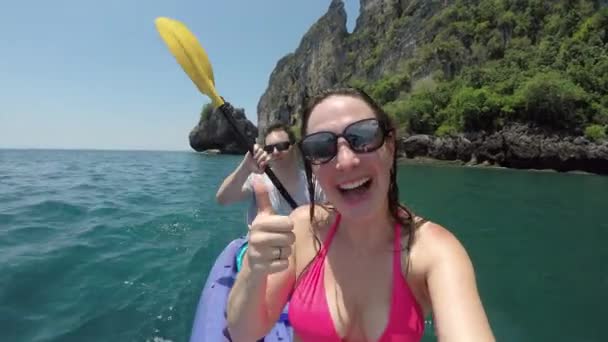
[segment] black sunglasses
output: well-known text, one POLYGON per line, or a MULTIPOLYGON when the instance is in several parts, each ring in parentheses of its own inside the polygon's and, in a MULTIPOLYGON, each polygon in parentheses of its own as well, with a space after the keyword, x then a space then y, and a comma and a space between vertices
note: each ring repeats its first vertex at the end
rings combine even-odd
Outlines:
POLYGON ((317 165, 327 163, 336 156, 338 147, 337 146, 338 138, 343 137, 348 143, 353 151, 357 153, 366 153, 375 151, 382 146, 389 131, 384 127, 380 123, 376 118, 371 119, 365 119, 352 123, 345 128, 342 134, 337 134, 327 131, 317 132, 306 136, 300 141, 299 146, 303 156, 307 160, 311 163, 317 165))
POLYGON ((281 142, 273 144, 266 145, 263 147, 264 151, 270 154, 271 153, 273 153, 275 148, 280 152, 287 150, 291 145, 292 144, 288 141, 284 142, 281 142))

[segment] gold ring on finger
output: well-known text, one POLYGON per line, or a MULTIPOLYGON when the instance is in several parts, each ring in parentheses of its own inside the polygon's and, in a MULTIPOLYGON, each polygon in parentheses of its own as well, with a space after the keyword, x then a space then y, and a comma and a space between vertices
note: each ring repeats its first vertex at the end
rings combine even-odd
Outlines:
POLYGON ((281 247, 277 247, 278 251, 278 255, 276 259, 277 260, 281 260, 282 256, 282 249, 281 247))

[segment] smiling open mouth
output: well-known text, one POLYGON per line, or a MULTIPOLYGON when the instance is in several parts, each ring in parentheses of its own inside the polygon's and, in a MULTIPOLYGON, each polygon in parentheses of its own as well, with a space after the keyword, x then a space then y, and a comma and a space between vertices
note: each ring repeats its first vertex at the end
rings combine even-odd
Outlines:
POLYGON ((339 191, 345 196, 354 195, 360 195, 366 192, 370 187, 372 183, 372 178, 368 177, 365 177, 351 182, 340 184, 338 187, 339 191))

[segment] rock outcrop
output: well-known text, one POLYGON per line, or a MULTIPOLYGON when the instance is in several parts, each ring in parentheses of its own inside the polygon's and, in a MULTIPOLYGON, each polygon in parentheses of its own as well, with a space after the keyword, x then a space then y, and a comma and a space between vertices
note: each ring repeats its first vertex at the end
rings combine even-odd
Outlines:
POLYGON ((488 134, 481 132, 445 137, 436 137, 428 135, 414 135, 403 138, 400 142, 400 149, 402 156, 407 158, 426 157, 441 160, 458 160, 470 164, 485 164, 524 169, 551 169, 559 171, 583 171, 601 174, 608 174, 608 141, 592 142, 583 137, 561 136, 557 133, 551 133, 526 125, 515 124, 495 133, 488 134))
MULTIPOLYGON (((236 134, 222 113, 218 110, 214 110, 209 113, 203 113, 199 122, 191 131, 189 135, 189 142, 191 147, 198 152, 209 151, 213 151, 213 153, 230 154, 244 154, 248 151, 238 141, 236 134)), ((246 118, 244 109, 240 108, 236 108, 233 113, 235 120, 240 131, 244 133, 249 143, 253 144, 257 138, 258 130, 251 121, 246 118)))

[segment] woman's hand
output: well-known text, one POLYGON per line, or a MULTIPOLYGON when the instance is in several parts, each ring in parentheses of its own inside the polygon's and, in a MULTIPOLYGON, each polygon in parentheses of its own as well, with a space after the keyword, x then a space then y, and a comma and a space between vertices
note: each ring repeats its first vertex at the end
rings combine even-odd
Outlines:
POLYGON ((289 258, 292 253, 292 247, 295 240, 295 235, 292 230, 294 226, 292 220, 287 216, 276 215, 273 210, 266 186, 258 177, 254 177, 252 185, 256 197, 256 201, 258 208, 258 213, 251 225, 249 237, 249 246, 247 250, 248 263, 252 271, 258 274, 270 274, 279 272, 288 268, 289 264, 289 258))
POLYGON ((245 164, 247 168, 251 173, 255 173, 259 174, 263 173, 270 160, 271 156, 267 153, 256 143, 253 147, 253 157, 249 151, 245 157, 246 161, 245 164))

